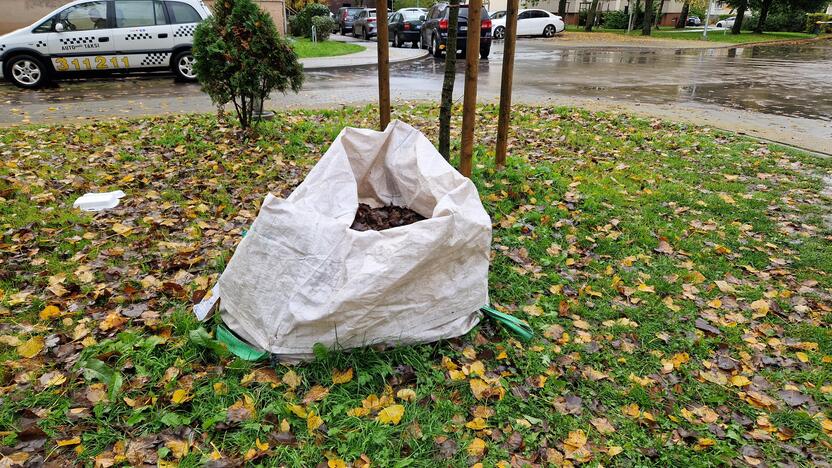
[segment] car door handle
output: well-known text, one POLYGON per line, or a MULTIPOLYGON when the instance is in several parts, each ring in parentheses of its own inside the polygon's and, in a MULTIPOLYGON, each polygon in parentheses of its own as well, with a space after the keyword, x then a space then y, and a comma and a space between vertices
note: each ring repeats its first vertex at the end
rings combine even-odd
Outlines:
POLYGON ((166 33, 160 33, 159 35, 158 33, 158 38, 162 39, 163 38, 167 38, 168 36, 168 34, 166 33))
POLYGON ((98 40, 100 42, 109 42, 109 37, 99 37, 98 40))

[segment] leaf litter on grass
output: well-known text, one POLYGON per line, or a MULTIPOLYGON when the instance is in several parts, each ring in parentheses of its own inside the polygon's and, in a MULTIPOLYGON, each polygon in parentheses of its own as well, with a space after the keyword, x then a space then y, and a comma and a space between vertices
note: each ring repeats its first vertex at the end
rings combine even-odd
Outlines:
MULTIPOLYGON (((832 341, 829 337, 832 242, 824 220, 831 206, 818 175, 830 171, 831 162, 707 128, 562 108, 516 107, 507 170, 495 172, 488 147, 478 147, 474 179, 494 223, 490 296, 496 309, 529 321, 539 336, 525 344, 486 321, 466 336, 440 343, 381 351, 323 352, 317 361, 290 369, 245 363, 205 344, 211 338, 190 315, 189 308, 209 292, 268 191, 285 197, 300 181, 344 125, 374 127, 376 114, 369 108, 332 111, 293 111, 262 125, 260 137, 243 141, 232 128, 207 115, 6 129, 0 137, 2 217, 0 293, 0 430, 4 465, 86 462, 100 466, 149 463, 164 465, 267 463, 390 465, 405 459, 458 466, 605 464, 814 464, 830 458, 832 341), (122 188, 128 195, 116 209, 91 215, 70 209, 74 199, 84 193, 122 188)), ((432 138, 437 134, 436 108, 404 105, 396 113, 432 138)), ((477 142, 491 143, 497 108, 486 105, 478 115, 477 142)))

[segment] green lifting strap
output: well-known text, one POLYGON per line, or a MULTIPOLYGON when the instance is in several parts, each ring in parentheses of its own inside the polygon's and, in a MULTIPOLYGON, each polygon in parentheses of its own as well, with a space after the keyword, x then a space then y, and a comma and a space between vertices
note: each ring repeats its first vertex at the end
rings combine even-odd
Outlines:
POLYGON ((218 325, 216 332, 216 337, 218 341, 226 345, 226 346, 231 353, 244 360, 249 361, 257 361, 268 357, 269 353, 265 351, 261 351, 253 347, 241 340, 223 325, 218 325))
POLYGON ((534 337, 534 333, 529 324, 522 320, 510 315, 502 313, 488 306, 485 306, 480 309, 483 313, 498 322, 507 327, 510 331, 519 336, 522 340, 527 341, 534 337))

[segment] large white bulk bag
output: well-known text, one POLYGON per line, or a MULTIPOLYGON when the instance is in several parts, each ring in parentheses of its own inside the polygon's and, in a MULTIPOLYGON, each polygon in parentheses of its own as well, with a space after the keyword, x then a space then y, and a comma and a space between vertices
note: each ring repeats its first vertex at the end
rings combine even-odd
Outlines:
POLYGON ((311 358, 314 344, 344 349, 384 343, 392 345, 422 343, 463 335, 480 321, 479 309, 488 303, 488 276, 491 224, 474 184, 446 162, 423 133, 400 121, 393 121, 383 133, 367 129, 345 128, 304 180, 286 200, 268 195, 247 235, 242 240, 219 281, 221 317, 228 327, 249 343, 288 360, 311 358), (428 219, 405 226, 378 231, 358 231, 350 229, 360 202, 375 207, 390 205, 408 207, 428 219))

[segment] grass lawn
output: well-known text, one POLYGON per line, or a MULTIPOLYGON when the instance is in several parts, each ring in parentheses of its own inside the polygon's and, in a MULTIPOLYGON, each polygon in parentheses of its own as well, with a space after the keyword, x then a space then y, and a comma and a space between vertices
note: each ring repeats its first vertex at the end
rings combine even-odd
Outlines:
MULTIPOLYGON (((707 40, 711 42, 730 43, 744 43, 763 42, 779 40, 790 40, 803 39, 815 37, 813 34, 790 32, 767 32, 759 34, 748 31, 742 31, 740 35, 734 35, 727 31, 709 29, 707 40)), ((682 31, 676 30, 670 27, 664 27, 659 30, 653 30, 650 37, 661 39, 696 40, 702 40, 702 31, 682 31)), ((604 32, 624 35, 628 35, 626 30, 596 28, 592 32, 604 32)), ((577 31, 582 32, 584 28, 568 25, 567 31, 577 31)), ((629 36, 633 36, 642 37, 640 29, 630 32, 629 36)))
MULTIPOLYGON (((826 222, 832 201, 820 178, 832 169, 832 162, 713 129, 565 108, 516 108, 508 168, 496 172, 491 147, 475 146, 475 181, 494 224, 491 299, 497 308, 527 320, 538 334, 531 342, 521 342, 487 319, 466 336, 444 342, 383 351, 325 352, 314 362, 291 368, 244 362, 208 345, 189 309, 215 281, 268 191, 285 196, 305 175, 344 125, 374 127, 377 112, 371 108, 284 112, 261 126, 261 137, 246 142, 230 127, 204 115, 4 129, 0 135, 0 253, 0 441, 3 467, 43 457, 55 464, 194 466, 234 466, 245 461, 257 466, 368 466, 510 466, 592 463, 629 466, 708 466, 766 462, 809 466, 829 459, 832 430, 832 232, 826 222), (71 210, 73 199, 86 192, 119 189, 128 194, 117 209, 96 214, 71 210), (401 419, 381 422, 386 417, 401 409, 401 419)), ((436 140, 437 108, 401 106, 396 114, 436 140)), ((494 141, 497 109, 489 105, 478 113, 477 142, 494 141)))
POLYGON ((291 38, 293 47, 300 58, 325 57, 345 55, 363 51, 366 48, 361 45, 330 40, 313 43, 307 38, 291 38))

